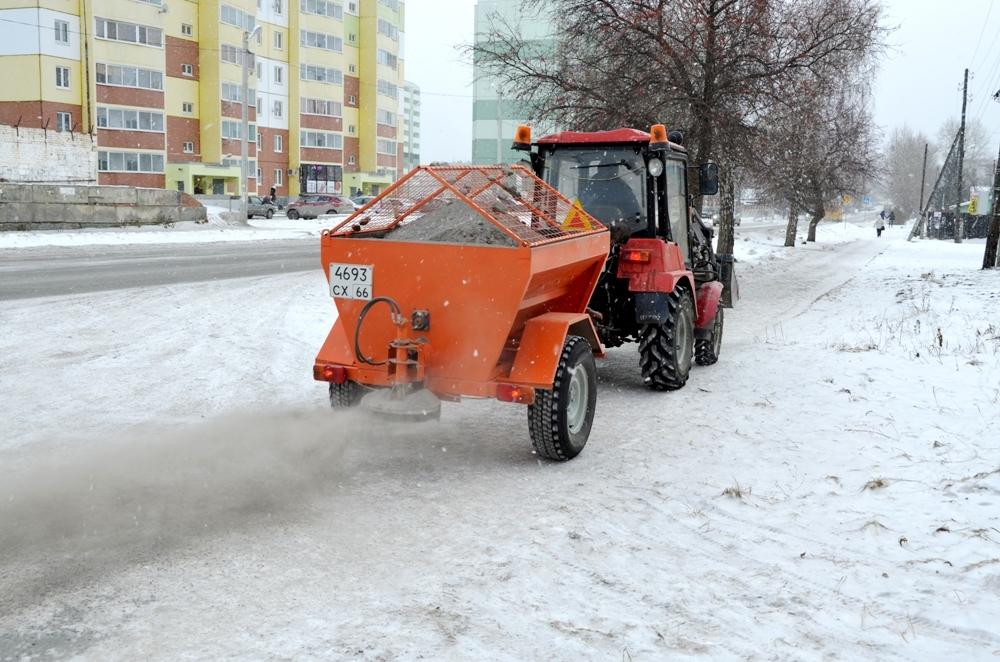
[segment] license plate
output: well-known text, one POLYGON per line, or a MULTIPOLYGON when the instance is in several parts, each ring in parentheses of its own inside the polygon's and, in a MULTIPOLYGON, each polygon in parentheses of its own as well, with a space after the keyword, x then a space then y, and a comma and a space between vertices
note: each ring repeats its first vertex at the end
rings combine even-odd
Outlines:
POLYGON ((338 298, 364 300, 371 300, 373 296, 373 265, 343 264, 330 263, 329 268, 329 278, 331 297, 338 298))

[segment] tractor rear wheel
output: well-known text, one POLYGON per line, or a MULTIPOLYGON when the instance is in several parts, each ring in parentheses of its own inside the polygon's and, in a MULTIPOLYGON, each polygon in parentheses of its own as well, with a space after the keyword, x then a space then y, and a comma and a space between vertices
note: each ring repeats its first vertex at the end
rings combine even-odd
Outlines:
POLYGON ((696 361, 699 365, 706 366, 715 364, 718 360, 721 348, 724 324, 724 319, 723 308, 720 304, 716 314, 712 329, 711 336, 707 338, 703 338, 695 340, 695 351, 696 361))
POLYGON ((640 364, 644 383, 654 390, 676 390, 682 388, 687 382, 691 367, 694 351, 694 307, 690 296, 682 289, 676 289, 668 298, 669 314, 668 319, 663 324, 642 326, 639 338, 640 364))
POLYGON ((529 432, 536 452, 541 456, 551 460, 566 461, 578 455, 587 443, 595 414, 597 389, 596 367, 591 346, 584 338, 577 336, 568 336, 564 345, 551 390, 536 390, 534 403, 528 407, 529 432))
POLYGON ((329 388, 329 396, 332 409, 344 409, 356 406, 360 401, 365 392, 357 382, 349 380, 339 384, 331 382, 329 388))

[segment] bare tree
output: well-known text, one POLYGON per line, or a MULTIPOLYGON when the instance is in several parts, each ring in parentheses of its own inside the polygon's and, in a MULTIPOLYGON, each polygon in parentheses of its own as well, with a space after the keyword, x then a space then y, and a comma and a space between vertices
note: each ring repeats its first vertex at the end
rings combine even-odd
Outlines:
MULTIPOLYGON (((754 128, 768 108, 781 99, 788 81, 836 57, 877 50, 886 34, 880 0, 548 0, 557 19, 557 46, 553 49, 522 37, 510 26, 496 20, 487 39, 473 48, 473 53, 537 119, 581 130, 609 129, 619 126, 645 127, 660 121, 685 130, 685 140, 695 164, 715 159, 728 171, 752 161, 754 128)), ((732 223, 731 214, 723 222, 722 238, 732 235, 724 227, 732 223)), ((528 8, 536 8, 546 0, 524 0, 528 8)), ((719 244, 720 253, 731 252, 732 246, 719 244)))
MULTIPOLYGON (((912 130, 905 125, 893 131, 886 148, 886 184, 888 196, 894 208, 900 211, 906 219, 920 212, 920 189, 923 173, 924 146, 930 144, 930 150, 928 154, 928 169, 933 177, 936 148, 924 134, 912 130)), ((924 190, 924 196, 929 195, 929 190, 924 190)))

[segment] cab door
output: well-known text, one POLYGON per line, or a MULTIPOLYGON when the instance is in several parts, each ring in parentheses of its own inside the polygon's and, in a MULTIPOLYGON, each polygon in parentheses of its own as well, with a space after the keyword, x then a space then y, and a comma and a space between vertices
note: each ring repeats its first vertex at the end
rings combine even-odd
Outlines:
POLYGON ((664 165, 666 206, 673 241, 678 244, 686 263, 690 264, 687 209, 687 188, 686 165, 683 160, 667 158, 664 165))

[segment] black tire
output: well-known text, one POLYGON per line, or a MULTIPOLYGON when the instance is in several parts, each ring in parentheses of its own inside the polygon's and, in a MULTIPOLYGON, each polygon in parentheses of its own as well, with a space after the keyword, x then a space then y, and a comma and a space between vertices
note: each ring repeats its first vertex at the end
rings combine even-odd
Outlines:
POLYGON ((330 209, 325 213, 328 215, 337 215, 339 212, 335 209, 330 209))
POLYGON ((639 340, 640 364, 644 383, 653 390, 676 390, 682 388, 687 382, 693 360, 694 350, 693 336, 694 318, 694 308, 691 298, 686 290, 677 288, 668 299, 669 317, 663 325, 645 325, 641 328, 639 340))
POLYGON ((713 324, 712 331, 712 335, 708 338, 697 339, 695 342, 695 359, 698 365, 705 366, 713 365, 718 361, 721 349, 724 325, 724 310, 720 302, 713 324))
POLYGON ((274 211, 270 209, 268 209, 265 215, 265 216, 267 219, 271 219, 273 217, 274 213, 274 211))
POLYGON ((295 209, 289 209, 286 214, 287 218, 291 220, 296 220, 300 218, 299 212, 295 209))
POLYGON ((577 336, 567 336, 556 372, 552 390, 537 390, 534 403, 528 407, 529 432, 536 452, 541 456, 551 460, 564 461, 574 458, 582 451, 588 440, 596 408, 597 384, 595 363, 591 346, 584 338, 577 336))
POLYGON ((333 409, 344 409, 356 406, 360 401, 365 392, 358 383, 348 380, 340 384, 330 382, 329 392, 330 404, 333 409))

